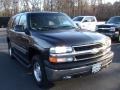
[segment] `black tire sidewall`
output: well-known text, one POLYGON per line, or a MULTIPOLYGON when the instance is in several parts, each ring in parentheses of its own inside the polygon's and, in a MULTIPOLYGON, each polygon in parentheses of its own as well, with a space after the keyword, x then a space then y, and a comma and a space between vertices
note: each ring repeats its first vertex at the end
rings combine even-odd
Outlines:
POLYGON ((120 42, 120 34, 118 37, 118 42, 120 42))
POLYGON ((48 82, 47 81, 45 70, 44 65, 42 60, 40 60, 40 56, 38 55, 34 55, 32 59, 32 71, 34 79, 39 86, 41 87, 46 86, 44 85, 48 82), (39 82, 37 81, 34 75, 34 65, 36 62, 40 65, 41 71, 41 77, 42 75, 41 79, 43 79, 39 82))

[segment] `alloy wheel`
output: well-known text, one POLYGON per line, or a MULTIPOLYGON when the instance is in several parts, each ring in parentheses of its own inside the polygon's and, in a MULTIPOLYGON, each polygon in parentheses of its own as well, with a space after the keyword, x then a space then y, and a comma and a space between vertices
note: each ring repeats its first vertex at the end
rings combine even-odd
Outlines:
POLYGON ((38 62, 35 62, 34 65, 34 76, 37 81, 37 82, 41 82, 42 78, 42 75, 40 66, 38 62))

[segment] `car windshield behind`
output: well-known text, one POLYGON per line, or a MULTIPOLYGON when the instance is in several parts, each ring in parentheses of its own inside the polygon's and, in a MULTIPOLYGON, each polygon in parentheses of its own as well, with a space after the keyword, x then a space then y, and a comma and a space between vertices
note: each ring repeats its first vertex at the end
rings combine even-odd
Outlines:
POLYGON ((83 17, 76 17, 72 19, 74 20, 72 21, 82 21, 83 17))
POLYGON ((109 19, 107 23, 112 24, 112 23, 115 24, 120 24, 120 17, 113 17, 109 19))
POLYGON ((60 28, 75 28, 75 26, 71 19, 66 15, 65 15, 61 13, 34 13, 30 15, 30 26, 32 29, 41 30, 47 30, 52 29, 52 30, 60 28))

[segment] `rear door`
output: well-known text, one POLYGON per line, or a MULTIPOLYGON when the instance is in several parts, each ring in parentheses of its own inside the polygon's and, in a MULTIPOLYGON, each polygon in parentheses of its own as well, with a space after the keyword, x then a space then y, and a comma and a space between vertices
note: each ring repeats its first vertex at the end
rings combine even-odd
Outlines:
POLYGON ((8 31, 9 29, 8 33, 8 37, 10 37, 11 47, 12 45, 13 49, 16 49, 18 39, 17 34, 14 28, 15 28, 16 25, 18 25, 20 19, 20 15, 18 15, 13 17, 12 16, 11 22, 10 20, 8 31))
POLYGON ((19 52, 21 56, 20 56, 26 64, 29 64, 29 62, 27 58, 28 57, 28 53, 29 41, 29 35, 28 35, 25 33, 28 28, 27 25, 28 25, 27 22, 27 18, 26 14, 22 14, 24 15, 21 15, 18 25, 22 25, 23 26, 23 30, 21 30, 15 33, 17 33, 17 39, 18 37, 17 43, 19 52))

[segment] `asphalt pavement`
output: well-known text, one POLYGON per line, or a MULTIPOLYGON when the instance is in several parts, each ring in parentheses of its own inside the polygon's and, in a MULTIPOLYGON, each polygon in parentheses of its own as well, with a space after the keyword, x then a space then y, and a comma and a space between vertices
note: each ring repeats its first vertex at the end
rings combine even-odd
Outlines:
MULTIPOLYGON (((74 78, 69 80, 65 80, 59 81, 54 82, 54 86, 48 89, 47 90, 120 90, 120 44, 113 43, 115 44, 112 45, 112 49, 115 54, 113 61, 113 62, 108 68, 104 69, 101 71, 95 74, 84 76, 82 76, 78 78, 74 78)), ((25 68, 15 60, 10 59, 10 58, 8 54, 8 50, 6 40, 6 33, 2 30, 0 30, 0 90, 46 90, 38 87, 33 79, 32 74, 25 68)))

